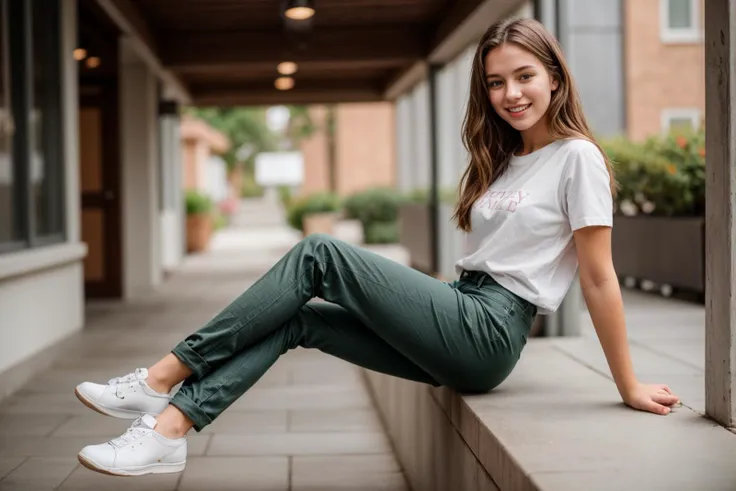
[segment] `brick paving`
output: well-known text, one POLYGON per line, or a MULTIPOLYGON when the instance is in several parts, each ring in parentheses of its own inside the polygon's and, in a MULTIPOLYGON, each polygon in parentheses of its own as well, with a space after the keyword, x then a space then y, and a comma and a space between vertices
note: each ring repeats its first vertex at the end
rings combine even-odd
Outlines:
MULTIPOLYGON (((130 423, 96 414, 78 402, 72 390, 83 379, 102 382, 142 366, 150 366, 188 333, 198 328, 247 287, 298 239, 280 225, 251 227, 241 222, 217 236, 208 253, 189 257, 182 268, 165 281, 160 289, 128 302, 97 302, 88 304, 86 328, 69 343, 61 359, 0 405, 0 490, 202 490, 324 491, 329 490, 406 491, 405 481, 357 369, 341 361, 318 352, 298 349, 283 356, 257 384, 202 433, 190 432, 188 467, 180 474, 123 478, 100 475, 80 466, 75 455, 86 444, 103 442, 124 432, 130 423)), ((262 216, 252 205, 246 211, 262 216)))

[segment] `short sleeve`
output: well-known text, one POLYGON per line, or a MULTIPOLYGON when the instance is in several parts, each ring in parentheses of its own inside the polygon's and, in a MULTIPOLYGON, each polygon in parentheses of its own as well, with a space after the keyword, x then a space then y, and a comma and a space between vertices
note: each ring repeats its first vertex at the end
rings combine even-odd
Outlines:
POLYGON ((610 184, 610 177, 603 156, 596 146, 586 141, 579 141, 575 148, 571 148, 566 168, 563 189, 565 207, 572 231, 589 226, 613 226, 613 201, 610 184))

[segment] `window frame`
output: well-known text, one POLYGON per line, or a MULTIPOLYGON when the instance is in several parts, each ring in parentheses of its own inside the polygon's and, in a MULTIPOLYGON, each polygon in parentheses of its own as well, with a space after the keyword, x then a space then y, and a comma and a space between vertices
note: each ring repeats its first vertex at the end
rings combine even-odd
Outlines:
POLYGON ((670 132, 672 119, 690 119, 692 122, 693 130, 697 130, 700 125, 702 116, 702 112, 699 108, 691 107, 684 107, 680 108, 666 108, 661 111, 661 126, 663 134, 667 134, 670 132))
MULTIPOLYGON (((67 240, 65 159, 63 136, 63 97, 60 81, 53 97, 51 113, 43 111, 44 126, 40 137, 44 146, 45 178, 50 180, 51 196, 48 213, 57 205, 60 230, 40 235, 37 229, 37 212, 32 180, 31 161, 33 146, 32 112, 34 108, 34 55, 33 8, 40 8, 41 2, 37 0, 0 0, 0 6, 4 14, 2 18, 4 35, 0 48, 6 52, 5 66, 1 67, 7 80, 8 114, 0 124, 8 124, 12 127, 11 146, 11 164, 13 175, 12 188, 15 192, 12 213, 18 239, 0 243, 0 254, 15 252, 62 243, 67 240), (55 148, 46 147, 47 143, 55 148)), ((61 6, 59 0, 43 4, 45 15, 53 15, 55 21, 53 34, 58 40, 57 49, 51 52, 53 70, 58 73, 57 80, 62 80, 63 54, 61 48, 61 6)))
POLYGON ((703 33, 700 27, 700 0, 688 0, 690 7, 691 26, 687 28, 673 28, 669 26, 670 0, 660 0, 660 38, 663 44, 690 44, 703 42, 703 33))

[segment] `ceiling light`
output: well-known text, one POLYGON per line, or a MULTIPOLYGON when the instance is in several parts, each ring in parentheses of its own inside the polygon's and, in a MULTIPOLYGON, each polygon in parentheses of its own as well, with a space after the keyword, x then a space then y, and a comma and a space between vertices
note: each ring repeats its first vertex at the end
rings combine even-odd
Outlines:
POLYGON ((280 77, 275 80, 274 86, 279 90, 289 90, 293 88, 295 83, 294 79, 290 77, 280 77))
POLYGON ((292 75, 297 72, 298 67, 295 62, 286 61, 278 64, 277 69, 278 73, 282 75, 292 75))
POLYGON ((311 0, 290 0, 284 14, 287 17, 294 20, 305 20, 311 18, 316 13, 311 0))
POLYGON ((73 53, 74 59, 77 61, 81 61, 87 57, 87 51, 82 48, 78 48, 73 51, 73 53))
POLYGON ((101 63, 101 61, 99 57, 89 57, 86 62, 86 66, 91 69, 99 67, 101 63))

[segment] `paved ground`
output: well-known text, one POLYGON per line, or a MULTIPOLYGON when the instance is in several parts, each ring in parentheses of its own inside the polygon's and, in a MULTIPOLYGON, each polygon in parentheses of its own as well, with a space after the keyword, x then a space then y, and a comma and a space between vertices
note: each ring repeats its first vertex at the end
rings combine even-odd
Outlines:
MULTIPOLYGON (((76 338, 65 357, 0 406, 0 491, 11 490, 205 490, 406 490, 404 479, 355 368, 325 355, 299 350, 285 355, 261 381, 202 434, 191 434, 189 464, 184 474, 138 478, 116 478, 99 475, 79 466, 75 455, 85 444, 102 442, 123 432, 129 423, 93 413, 75 399, 72 388, 81 380, 102 381, 154 362, 184 336, 204 323, 271 265, 298 239, 283 227, 267 225, 274 222, 272 210, 256 206, 246 209, 236 222, 237 227, 218 236, 208 254, 189 258, 181 271, 169 278, 160 291, 127 304, 99 303, 89 306, 86 329, 76 338), (247 227, 258 218, 258 228, 247 227)), ((668 383, 690 409, 704 412, 704 307, 628 291, 624 293, 636 373, 647 381, 668 383)), ((609 372, 586 313, 582 314, 586 326, 581 338, 560 345, 569 356, 607 376, 609 372)))
MULTIPOLYGON (((404 477, 393 455, 356 368, 321 353, 299 350, 286 354, 261 381, 201 434, 190 434, 188 467, 182 474, 136 478, 116 478, 93 473, 77 463, 76 454, 86 444, 103 442, 122 433, 130 423, 93 413, 75 399, 72 388, 82 380, 104 381, 140 366, 149 366, 191 331, 199 327, 250 284, 298 238, 283 228, 262 226, 258 229, 237 227, 218 236, 209 254, 189 258, 182 270, 168 279, 161 291, 127 304, 101 303, 89 306, 86 330, 78 336, 68 354, 0 406, 0 491, 13 490, 190 490, 201 491, 240 490, 376 490, 405 491, 404 477)), ((249 209, 250 215, 262 215, 259 209, 249 209)))
MULTIPOLYGON (((683 404, 701 414, 705 414, 705 386, 704 382, 705 360, 705 306, 678 300, 664 298, 658 295, 629 290, 623 290, 628 332, 634 368, 640 380, 652 383, 666 383, 682 399, 683 404)), ((581 318, 583 326, 582 336, 575 340, 566 339, 559 347, 573 358, 610 378, 610 372, 587 311, 583 312, 581 318)))

